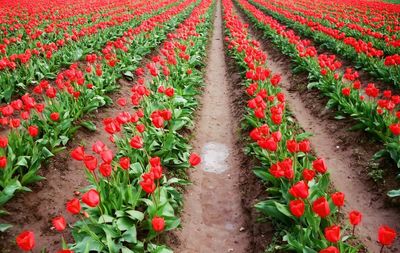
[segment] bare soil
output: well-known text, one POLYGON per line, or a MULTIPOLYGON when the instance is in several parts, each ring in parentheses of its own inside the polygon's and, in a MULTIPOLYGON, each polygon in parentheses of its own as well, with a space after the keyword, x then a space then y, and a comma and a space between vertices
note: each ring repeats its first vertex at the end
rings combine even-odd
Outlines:
POLYGON ((218 0, 215 17, 213 35, 211 41, 211 46, 208 53, 208 60, 206 72, 206 85, 201 101, 202 105, 198 117, 197 127, 194 133, 195 137, 193 142, 194 150, 202 156, 203 160, 198 169, 190 173, 190 178, 193 183, 187 190, 182 218, 182 229, 176 233, 179 243, 176 247, 176 252, 184 253, 235 252, 243 253, 247 251, 250 242, 249 233, 250 228, 246 222, 246 215, 241 203, 241 164, 242 152, 237 145, 238 135, 237 126, 238 120, 234 118, 232 109, 233 103, 229 90, 229 85, 227 77, 227 69, 224 58, 224 54, 222 30, 221 4, 218 0), (212 145, 217 146, 215 150, 212 145))
MULTIPOLYGON (((368 175, 370 160, 375 152, 381 149, 382 145, 372 140, 369 135, 361 131, 348 131, 355 123, 352 119, 335 120, 336 112, 325 108, 327 100, 317 90, 307 90, 307 78, 305 74, 296 75, 291 71, 292 64, 289 58, 281 53, 272 43, 263 38, 261 31, 250 25, 249 32, 261 41, 263 50, 268 54, 268 67, 272 72, 281 74, 282 78, 281 86, 286 95, 288 106, 294 117, 301 127, 307 132, 314 133, 310 140, 316 155, 324 158, 328 166, 334 188, 345 193, 346 197, 346 205, 344 209, 346 213, 352 210, 360 210, 363 214, 363 220, 357 234, 370 252, 379 252, 380 248, 377 242, 377 232, 380 225, 385 224, 389 225, 398 231, 400 230, 400 223, 399 208, 393 205, 386 195, 387 187, 373 182, 368 175)), ((399 240, 386 252, 400 252, 400 241, 399 240)), ((397 184, 393 181, 394 169, 389 166, 389 172, 392 176, 387 176, 388 184, 397 184)), ((248 22, 243 13, 239 12, 241 17, 248 22)))

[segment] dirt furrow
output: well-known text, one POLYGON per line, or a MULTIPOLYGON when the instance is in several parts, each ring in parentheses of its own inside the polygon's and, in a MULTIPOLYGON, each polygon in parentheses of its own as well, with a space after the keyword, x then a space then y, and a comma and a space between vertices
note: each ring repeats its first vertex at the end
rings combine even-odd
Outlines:
POLYGON ((214 29, 208 54, 208 59, 206 71, 206 84, 203 96, 201 100, 202 106, 198 116, 197 127, 195 131, 194 150, 200 154, 203 160, 198 169, 190 173, 190 178, 193 183, 187 190, 182 218, 182 230, 177 233, 180 244, 175 251, 181 253, 240 252, 246 252, 249 242, 248 229, 245 225, 245 214, 241 204, 241 197, 239 177, 242 151, 236 146, 237 141, 236 130, 238 120, 234 118, 232 113, 233 102, 230 95, 224 54, 221 11, 221 2, 217 1, 216 13, 214 23, 214 29))

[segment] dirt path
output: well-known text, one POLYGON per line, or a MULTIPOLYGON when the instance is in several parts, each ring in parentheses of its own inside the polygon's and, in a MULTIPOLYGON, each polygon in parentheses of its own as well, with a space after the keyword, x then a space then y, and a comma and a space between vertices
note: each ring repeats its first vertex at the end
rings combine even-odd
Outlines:
MULTIPOLYGON (((346 201, 345 212, 347 213, 352 210, 360 210, 363 214, 363 223, 358 229, 358 234, 370 252, 379 252, 380 247, 377 243, 377 232, 380 225, 385 224, 392 226, 398 231, 400 230, 400 222, 399 209, 386 206, 385 199, 370 181, 366 181, 365 173, 368 163, 375 151, 373 147, 368 147, 369 143, 360 143, 360 133, 347 131, 352 122, 342 122, 333 119, 335 113, 325 109, 325 100, 321 100, 315 90, 312 94, 306 92, 302 93, 295 89, 302 86, 301 82, 306 86, 305 79, 292 74, 290 59, 282 54, 269 42, 261 38, 260 32, 251 27, 249 33, 263 42, 262 48, 269 56, 267 61, 269 69, 273 72, 281 74, 283 91, 286 95, 288 106, 299 124, 304 130, 314 134, 310 139, 313 148, 317 155, 325 159, 330 172, 333 185, 337 190, 345 193, 346 201)), ((400 249, 400 243, 398 239, 396 243, 392 248, 393 253, 400 249)), ((239 17, 248 22, 241 11, 239 17)))
POLYGON ((177 233, 180 243, 176 252, 185 253, 235 252, 244 253, 248 247, 249 239, 245 225, 245 215, 241 205, 241 195, 239 187, 240 161, 236 154, 241 152, 235 145, 236 140, 235 127, 238 121, 232 117, 232 102, 230 98, 226 76, 227 72, 224 57, 221 10, 221 4, 218 0, 213 32, 206 73, 206 86, 202 100, 202 106, 194 135, 195 139, 193 143, 196 152, 201 154, 203 161, 196 171, 193 171, 190 175, 193 185, 188 187, 185 199, 185 205, 182 217, 182 230, 177 233))

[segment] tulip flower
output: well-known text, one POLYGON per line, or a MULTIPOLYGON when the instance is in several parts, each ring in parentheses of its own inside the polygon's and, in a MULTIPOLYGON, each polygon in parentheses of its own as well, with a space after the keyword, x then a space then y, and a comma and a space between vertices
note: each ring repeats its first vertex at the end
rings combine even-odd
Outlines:
POLYGON ((50 114, 50 119, 53 121, 58 121, 59 119, 59 113, 55 112, 54 112, 50 114))
POLYGON ((189 158, 189 162, 191 166, 197 166, 201 161, 201 157, 195 153, 192 153, 189 158))
POLYGON ((340 192, 336 192, 331 195, 332 200, 335 206, 336 206, 340 209, 344 204, 344 200, 345 196, 344 193, 340 192))
POLYGON ((31 231, 23 231, 23 232, 19 234, 16 238, 16 242, 19 248, 24 251, 30 251, 34 248, 35 244, 35 237, 33 232, 31 231))
POLYGON ((312 164, 314 169, 318 172, 322 174, 326 173, 327 169, 327 167, 324 160, 320 158, 317 158, 314 162, 313 160, 313 164, 312 164))
POLYGON ((298 198, 302 198, 304 199, 308 197, 309 193, 308 191, 309 189, 308 185, 304 181, 300 181, 295 184, 289 189, 289 192, 293 197, 298 198))
POLYGON ((299 199, 297 200, 293 200, 289 202, 289 208, 291 212, 294 216, 299 218, 300 217, 304 214, 305 209, 305 205, 303 201, 304 200, 299 199))
POLYGON ((336 243, 340 240, 340 227, 336 225, 335 225, 325 228, 324 233, 325 237, 329 242, 336 243))
POLYGON ((71 152, 71 157, 76 160, 81 161, 83 161, 85 157, 84 147, 82 146, 80 146, 76 148, 71 152))
POLYGON ((66 203, 66 208, 69 213, 74 214, 79 214, 81 210, 81 208, 79 200, 76 198, 75 198, 71 200, 66 203))
POLYGON ((62 231, 66 228, 66 221, 64 217, 63 216, 59 216, 54 218, 53 217, 52 223, 54 227, 56 230, 61 232, 62 231))
POLYGON ((313 202, 312 209, 314 212, 315 213, 322 218, 323 218, 327 217, 330 213, 330 209, 329 204, 326 200, 325 197, 321 197, 319 198, 313 202))
POLYGON ((351 211, 349 214, 349 219, 350 223, 354 226, 353 227, 352 235, 354 235, 355 229, 356 226, 360 223, 362 218, 362 214, 360 212, 356 211, 351 211))
POLYGON ((38 127, 34 125, 28 127, 28 132, 30 136, 34 138, 35 137, 38 135, 39 131, 38 127))
POLYGON ((165 226, 165 222, 164 218, 155 216, 152 220, 152 226, 154 230, 154 231, 158 232, 162 232, 163 231, 165 226))
POLYGON ((82 195, 82 202, 91 207, 95 207, 99 204, 100 200, 100 198, 99 194, 96 190, 92 189, 82 195))
POLYGON ((142 139, 138 136, 134 136, 131 140, 130 142, 130 146, 135 149, 139 149, 143 147, 143 143, 142 139))
POLYGON ((329 247, 318 252, 321 253, 340 253, 338 249, 336 247, 332 246, 329 247))
POLYGON ((379 228, 378 235, 378 240, 381 245, 382 245, 380 253, 381 252, 383 252, 384 247, 387 246, 391 245, 394 241, 397 235, 396 231, 388 226, 384 225, 383 225, 379 228))
POLYGON ((130 161, 129 157, 122 157, 119 159, 119 163, 122 169, 124 170, 128 170, 130 166, 130 161))

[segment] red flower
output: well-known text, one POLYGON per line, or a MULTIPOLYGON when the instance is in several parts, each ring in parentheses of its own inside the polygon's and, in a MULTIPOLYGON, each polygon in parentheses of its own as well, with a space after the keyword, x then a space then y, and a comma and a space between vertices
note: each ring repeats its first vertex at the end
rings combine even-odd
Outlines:
POLYGON ((293 153, 297 152, 299 148, 297 142, 294 140, 288 140, 286 143, 287 150, 292 153, 293 153))
POLYGON ((336 243, 339 241, 340 237, 340 227, 336 225, 335 225, 325 228, 324 233, 325 237, 329 242, 336 243))
POLYGON ((302 152, 306 153, 310 152, 311 148, 310 149, 310 144, 309 140, 305 140, 301 141, 298 145, 298 149, 302 152))
POLYGON ((318 252, 321 253, 340 253, 338 249, 336 247, 332 246, 329 247, 318 252))
POLYGON ((95 207, 99 204, 100 200, 100 198, 99 194, 96 190, 92 189, 82 195, 82 202, 91 207, 95 207))
POLYGON ((386 246, 391 245, 396 237, 397 234, 395 230, 389 227, 389 226, 384 225, 380 227, 378 233, 378 239, 379 243, 383 246, 386 246))
POLYGON ((358 225, 361 222, 362 218, 362 214, 360 212, 356 211, 351 211, 349 214, 349 219, 351 224, 354 226, 358 225))
POLYGON ((162 232, 163 231, 165 226, 165 222, 164 218, 155 216, 152 220, 152 226, 154 230, 154 231, 158 232, 162 232))
POLYGON ((174 88, 170 87, 170 88, 165 89, 165 94, 169 97, 175 96, 174 95, 174 88))
POLYGON ((155 179, 160 179, 162 176, 162 167, 160 166, 154 166, 156 167, 151 167, 151 172, 154 176, 155 179))
POLYGON ((79 214, 81 209, 80 203, 78 199, 76 198, 75 198, 70 201, 66 203, 66 207, 67 211, 71 213, 72 214, 79 214))
POLYGON ((101 152, 100 155, 102 159, 105 163, 111 163, 113 159, 113 155, 112 150, 105 150, 101 152))
POLYGON ((313 162, 313 168, 318 172, 322 174, 326 173, 327 169, 326 165, 324 160, 320 158, 318 158, 314 161, 313 162))
POLYGON ((92 146, 93 153, 94 151, 95 153, 99 154, 103 151, 107 149, 106 145, 101 141, 96 141, 92 146))
POLYGON ((316 214, 322 218, 324 218, 329 215, 330 211, 329 203, 326 201, 325 197, 319 197, 313 204, 312 209, 316 214))
POLYGON ((143 124, 138 124, 137 126, 136 124, 136 129, 137 129, 139 133, 143 133, 145 129, 145 125, 143 124))
POLYGON ((331 195, 332 200, 335 206, 340 207, 344 205, 344 200, 345 196, 344 193, 340 192, 336 192, 331 195))
POLYGON ((80 146, 76 148, 71 152, 71 157, 76 160, 80 161, 84 160, 85 155, 84 148, 83 146, 80 146))
POLYGON ((53 218, 52 223, 54 227, 56 230, 61 232, 62 231, 66 228, 66 221, 64 217, 62 216, 57 217, 53 218))
POLYGON ((351 90, 349 87, 346 87, 342 89, 342 94, 345 96, 350 96, 351 90))
POLYGON ((149 194, 153 193, 155 191, 156 187, 155 183, 154 182, 154 175, 152 173, 142 174, 143 181, 142 181, 139 183, 144 191, 149 194))
POLYGON ((160 157, 154 157, 150 158, 149 162, 152 167, 159 166, 161 165, 161 161, 160 157))
POLYGON ((119 163, 123 170, 128 170, 130 166, 130 158, 128 157, 122 157, 119 159, 119 163))
POLYGON ((307 184, 303 181, 300 181, 295 184, 289 189, 289 193, 296 198, 303 198, 303 199, 307 198, 309 194, 308 190, 309 188, 307 184))
POLYGON ((74 251, 67 249, 62 249, 64 250, 60 250, 56 253, 74 253, 74 251))
POLYGON ((397 136, 398 135, 400 135, 400 123, 397 123, 390 125, 389 128, 392 133, 397 136))
POLYGON ((102 176, 105 177, 109 177, 111 175, 112 169, 111 165, 107 163, 102 163, 99 168, 99 170, 102 176))
POLYGON ((305 209, 305 205, 303 201, 304 200, 299 199, 298 200, 294 200, 290 201, 289 206, 289 208, 291 212, 294 216, 299 218, 300 217, 304 214, 305 209))
POLYGON ((0 156, 0 168, 5 168, 7 165, 7 157, 4 156, 0 156))
POLYGON ((304 169, 302 173, 303 177, 305 181, 311 181, 315 176, 315 171, 313 170, 308 169, 304 169))
POLYGON ((30 251, 34 248, 35 244, 35 240, 34 233, 31 231, 23 231, 23 232, 19 234, 16 238, 16 242, 19 248, 24 251, 30 251))
POLYGON ((55 112, 51 113, 50 116, 51 120, 56 121, 60 120, 59 119, 59 113, 55 112))
POLYGON ((84 163, 87 169, 91 171, 92 173, 97 167, 97 158, 91 155, 89 155, 84 157, 84 163))
POLYGON ((130 146, 135 149, 139 149, 143 147, 143 143, 142 139, 138 136, 134 136, 131 140, 130 142, 130 146))
POLYGON ((38 127, 34 125, 28 127, 28 132, 30 136, 34 138, 35 137, 38 135, 39 131, 38 127))
POLYGON ((192 166, 197 166, 201 161, 201 157, 195 153, 192 153, 189 158, 189 162, 191 165, 192 166))
POLYGON ((7 147, 8 143, 8 138, 3 136, 0 136, 0 148, 4 148, 7 147))

